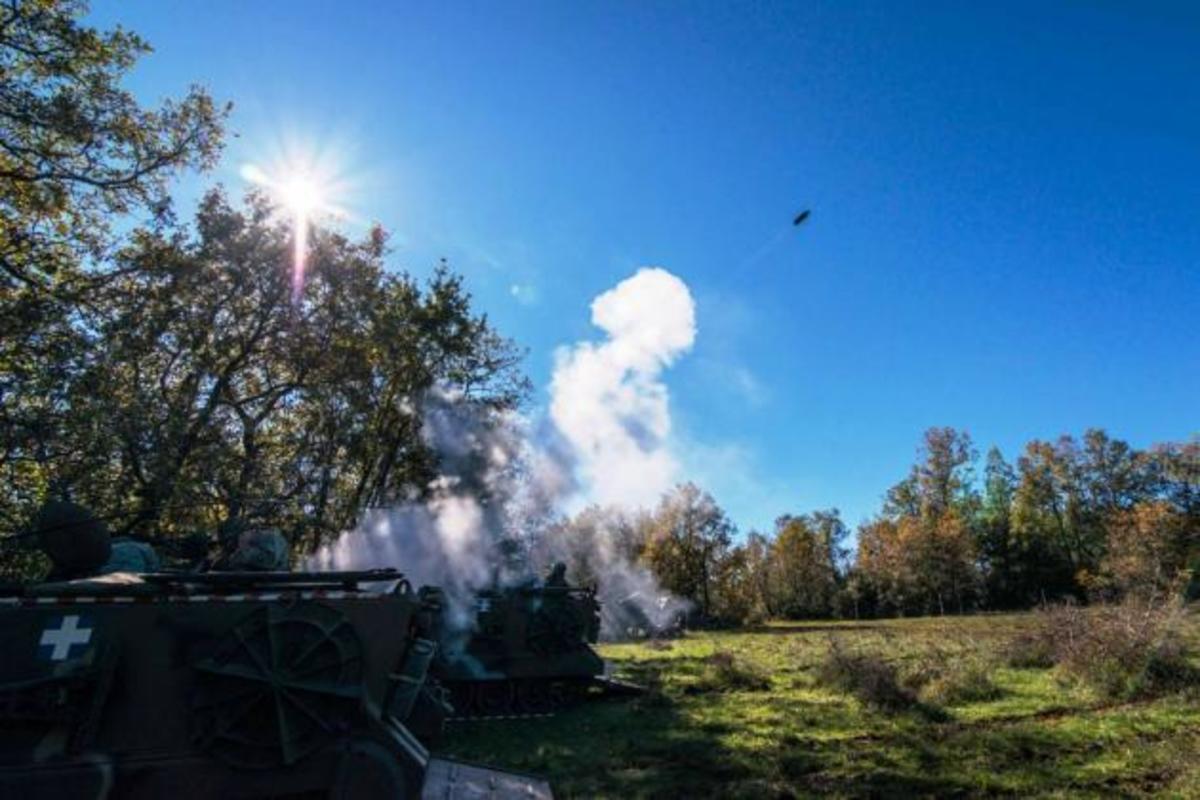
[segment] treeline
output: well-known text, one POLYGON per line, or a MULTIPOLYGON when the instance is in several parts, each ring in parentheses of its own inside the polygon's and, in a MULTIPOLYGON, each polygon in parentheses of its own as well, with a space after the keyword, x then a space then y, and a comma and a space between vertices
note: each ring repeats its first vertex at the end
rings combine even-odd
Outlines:
POLYGON ((847 576, 847 591, 859 608, 878 613, 923 613, 979 607, 1018 608, 1045 601, 1166 588, 1200 564, 1200 439, 1138 450, 1098 429, 1089 430, 1079 439, 1066 435, 1053 442, 1030 441, 1013 466, 993 447, 985 458, 981 488, 975 481, 976 453, 967 434, 943 428, 926 432, 921 459, 906 478, 888 491, 880 517, 861 527, 855 564, 847 576))
MULTIPOLYGON (((1196 597, 1200 570, 1200 439, 1139 450, 1096 429, 1081 436, 1029 442, 1013 465, 995 447, 986 454, 980 475, 978 453, 966 432, 939 427, 926 432, 919 456, 908 475, 887 491, 879 515, 858 527, 856 548, 848 549, 849 531, 835 509, 779 517, 771 534, 751 531, 738 543, 733 524, 710 495, 688 483, 667 494, 654 511, 632 516, 595 507, 564 523, 560 538, 596 536, 606 530, 611 546, 652 570, 664 588, 692 602, 696 621, 738 622, 769 618, 812 618, 957 613, 985 609, 1017 609, 1065 599, 1087 600, 1177 589, 1196 597)), ((592 548, 581 546, 571 571, 581 580, 589 580, 592 548)))

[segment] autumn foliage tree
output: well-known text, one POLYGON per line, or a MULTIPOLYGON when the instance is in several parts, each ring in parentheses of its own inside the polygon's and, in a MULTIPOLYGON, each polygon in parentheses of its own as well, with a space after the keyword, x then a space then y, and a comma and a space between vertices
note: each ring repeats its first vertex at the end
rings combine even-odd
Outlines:
POLYGON ((509 408, 522 398, 526 386, 517 368, 520 353, 472 310, 461 280, 442 268, 425 284, 384 268, 385 238, 379 230, 356 242, 322 229, 311 232, 308 270, 301 295, 294 297, 291 278, 292 229, 263 198, 252 196, 240 210, 215 191, 203 201, 193 235, 179 229, 138 231, 113 259, 118 270, 78 315, 85 328, 84 360, 70 369, 49 451, 21 450, 11 453, 37 465, 9 481, 2 496, 13 515, 49 495, 68 496, 108 516, 118 532, 160 536, 209 529, 225 518, 242 517, 287 529, 302 550, 355 523, 365 508, 419 496, 436 474, 436 459, 421 437, 423 395, 434 386, 455 391, 464 401, 509 408))
MULTIPOLYGON (((914 467, 886 493, 880 514, 859 526, 853 561, 844 557, 845 528, 835 510, 781 516, 770 535, 753 532, 714 551, 711 610, 733 618, 806 618, 839 615, 959 613, 979 608, 1023 608, 1068 597, 1080 600, 1171 591, 1191 575, 1191 595, 1200 593, 1200 447, 1199 441, 1161 445, 1142 452, 1098 429, 1052 441, 1030 441, 1013 467, 995 447, 987 453, 981 481, 976 478, 977 451, 967 433, 945 427, 927 430, 914 467)), ((678 587, 678 565, 658 550, 654 567, 678 587)))
POLYGON ((927 430, 919 461, 906 478, 889 490, 881 517, 860 529, 856 580, 868 583, 881 608, 899 613, 942 613, 963 610, 976 599, 979 591, 978 549, 971 525, 979 507, 979 498, 971 482, 975 452, 968 434, 947 428, 927 430))
POLYGON ((1066 435, 1053 442, 1036 440, 1027 444, 1014 469, 995 448, 988 454, 981 495, 977 494, 970 476, 973 453, 965 434, 935 428, 927 433, 921 463, 887 494, 882 515, 859 528, 857 559, 847 582, 854 595, 847 607, 867 607, 883 614, 956 610, 973 605, 1015 609, 1070 596, 1077 599, 1159 591, 1178 584, 1180 574, 1193 574, 1200 557, 1200 517, 1196 500, 1200 493, 1200 445, 1195 440, 1139 451, 1095 428, 1078 439, 1066 435))
POLYGON ((828 616, 833 608, 833 600, 839 588, 845 540, 849 534, 835 509, 799 515, 786 515, 778 518, 764 568, 766 572, 764 604, 772 609, 774 614, 795 618, 828 616))
POLYGON ((668 591, 693 602, 701 618, 710 618, 715 606, 718 569, 732 540, 734 528, 725 513, 711 496, 692 483, 684 483, 665 495, 650 518, 644 559, 668 591))

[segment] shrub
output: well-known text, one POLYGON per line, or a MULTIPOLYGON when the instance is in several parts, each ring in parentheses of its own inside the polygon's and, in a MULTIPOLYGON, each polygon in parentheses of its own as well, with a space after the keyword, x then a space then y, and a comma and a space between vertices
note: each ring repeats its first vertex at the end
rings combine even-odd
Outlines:
POLYGON ((864 705, 884 711, 893 712, 908 709, 916 704, 916 694, 901 684, 897 668, 878 654, 847 651, 836 638, 831 638, 828 653, 818 669, 817 677, 820 682, 856 696, 864 705))
POLYGON ((1056 664, 1055 644, 1052 627, 1039 624, 1028 630, 1023 630, 1007 643, 1005 660, 1008 665, 1015 668, 1037 668, 1044 669, 1052 667, 1056 664))
POLYGON ((925 702, 941 705, 960 705, 994 699, 1002 693, 992 679, 993 661, 974 640, 959 638, 947 648, 934 643, 902 671, 902 683, 925 702))
POLYGON ((756 666, 748 663, 728 651, 719 651, 714 653, 705 660, 700 680, 690 688, 690 692, 765 691, 770 688, 770 680, 767 674, 756 666))
POLYGON ((1001 694, 1001 690, 993 681, 991 675, 991 665, 984 659, 976 654, 950 663, 927 683, 920 692, 921 698, 927 702, 943 705, 958 705, 995 699, 1001 694))
POLYGON ((1174 597, 1153 599, 1128 598, 1122 603, 1083 608, 1063 604, 1040 611, 1037 624, 1027 636, 1025 656, 1040 660, 1047 651, 1065 681, 1085 685, 1105 699, 1121 700, 1150 695, 1184 687, 1195 680, 1195 669, 1190 665, 1188 647, 1180 635, 1182 604, 1174 597))

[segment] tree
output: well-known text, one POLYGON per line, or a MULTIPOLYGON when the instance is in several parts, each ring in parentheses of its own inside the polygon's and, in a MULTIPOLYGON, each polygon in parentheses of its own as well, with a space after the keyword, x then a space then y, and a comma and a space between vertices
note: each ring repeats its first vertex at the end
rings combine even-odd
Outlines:
POLYGON ((664 496, 649 521, 649 535, 644 559, 667 590, 694 603, 701 617, 710 619, 713 609, 714 581, 716 570, 732 539, 734 527, 712 497, 691 482, 680 485, 664 496))
POLYGON ((143 109, 120 83, 137 60, 151 49, 143 39, 123 29, 101 32, 78 23, 88 4, 70 0, 9 0, 0 9, 0 163, 0 216, 3 222, 0 263, 6 286, 45 290, 66 271, 79 270, 78 252, 100 256, 115 216, 142 208, 158 214, 168 209, 167 181, 172 173, 185 168, 207 168, 213 164, 221 146, 223 112, 219 112, 206 92, 194 86, 181 100, 164 102, 157 110, 143 109))
POLYGON ((919 453, 920 460, 913 470, 919 501, 920 513, 927 517, 937 517, 952 511, 962 512, 973 506, 976 499, 973 487, 973 465, 977 456, 969 435, 965 432, 946 427, 929 429, 925 433, 923 446, 919 453))
POLYGON ((634 514, 618 507, 591 505, 572 516, 555 520, 540 530, 529 531, 533 538, 531 555, 534 568, 544 573, 556 562, 564 562, 567 568, 567 574, 573 583, 584 585, 601 585, 605 583, 606 574, 613 569, 626 569, 639 562, 646 545, 649 526, 645 514, 634 514))
POLYGON ((866 597, 875 599, 874 610, 880 613, 903 613, 913 606, 912 599, 916 582, 911 570, 911 562, 904 551, 904 543, 899 534, 899 527, 896 521, 883 515, 858 526, 858 544, 854 568, 856 596, 860 601, 866 597))
POLYGON ((836 509, 798 516, 786 515, 777 519, 775 536, 771 545, 769 565, 770 585, 775 607, 785 616, 796 618, 829 616, 833 610, 833 599, 840 585, 841 563, 846 555, 842 544, 849 535, 836 509))
MULTIPOLYGON (((510 409, 524 396, 528 385, 517 370, 520 353, 472 310, 461 280, 442 267, 425 285, 384 268, 385 236, 377 230, 358 243, 319 228, 310 233, 310 266, 302 296, 293 300, 290 279, 292 232, 266 200, 252 195, 243 210, 234 209, 220 192, 212 192, 202 202, 193 236, 179 229, 138 231, 115 257, 116 276, 94 295, 85 324, 94 334, 85 360, 69 376, 51 453, 42 455, 40 480, 116 519, 119 532, 159 536, 211 527, 223 518, 248 518, 290 531, 300 549, 311 549, 329 535, 353 525, 366 508, 420 497, 437 473, 436 457, 422 437, 424 399, 433 388, 452 393, 462 402, 510 409)), ((16 508, 37 492, 15 484, 6 488, 4 501, 16 508)))
POLYGON ((1107 534, 1104 516, 1118 506, 1102 505, 1114 496, 1114 491, 1104 487, 1073 437, 1063 436, 1053 443, 1035 440, 1026 445, 1025 453, 1018 459, 1018 484, 1013 498, 1012 521, 1013 530, 1029 574, 1026 584, 1046 598, 1081 593, 1085 576, 1096 573, 1105 550, 1107 534))
POLYGON ((949 609, 961 614, 967 610, 967 604, 978 596, 980 580, 978 568, 978 555, 968 519, 958 511, 952 509, 933 518, 905 521, 906 526, 915 529, 908 537, 912 544, 910 551, 914 557, 914 569, 920 589, 927 599, 925 610, 944 614, 949 609))
POLYGON ((122 29, 102 33, 79 23, 87 4, 65 0, 12 0, 0 6, 0 414, 0 474, 10 485, 0 506, 0 524, 15 528, 27 506, 51 491, 44 465, 51 460, 82 457, 69 451, 61 431, 79 372, 95 366, 94 331, 89 319, 97 291, 117 274, 108 258, 114 222, 121 216, 143 211, 159 225, 171 221, 167 182, 178 170, 209 168, 220 150, 224 115, 202 89, 192 88, 182 99, 165 102, 156 109, 142 108, 120 83, 148 47, 142 39, 122 29))
POLYGON ((1111 438, 1103 429, 1089 429, 1084 432, 1082 446, 1075 450, 1084 502, 1093 517, 1098 519, 1114 513, 1128 510, 1146 496, 1147 483, 1142 461, 1135 450, 1126 442, 1111 438))
POLYGON ((1106 554, 1100 566, 1100 580, 1103 586, 1124 595, 1153 596, 1172 590, 1196 553, 1194 533, 1189 530, 1186 519, 1167 502, 1159 500, 1139 503, 1127 510, 1119 512, 1113 521, 1106 554))
POLYGON ((1186 518, 1191 529, 1200 533, 1200 435, 1186 442, 1161 444, 1152 448, 1144 457, 1151 492, 1167 501, 1186 518))
POLYGON ((887 492, 882 517, 860 528, 857 566, 860 582, 868 582, 881 602, 899 612, 962 611, 977 594, 979 581, 976 546, 972 526, 980 504, 973 486, 972 469, 976 454, 968 434, 948 428, 933 428, 925 432, 918 462, 908 476, 887 492))
POLYGON ((753 587, 756 609, 767 618, 776 617, 779 613, 779 607, 772 584, 772 540, 757 531, 752 531, 747 534, 743 547, 746 565, 753 587))
POLYGON ((1100 567, 1101 580, 1105 587, 1126 594, 1154 594, 1175 588, 1181 577, 1190 578, 1190 584, 1184 587, 1188 597, 1193 598, 1200 594, 1200 438, 1188 442, 1161 444, 1143 453, 1133 453, 1132 458, 1139 467, 1136 479, 1139 489, 1132 504, 1115 512, 1110 520, 1106 553, 1100 567))
POLYGON ((739 545, 729 549, 715 564, 713 580, 713 613, 716 618, 735 624, 741 624, 760 618, 761 607, 751 554, 746 545, 739 545))
POLYGON ((988 451, 985 468, 984 491, 978 518, 977 535, 979 554, 988 600, 994 605, 1008 607, 1018 603, 1021 562, 1012 541, 1011 510, 1016 483, 1015 473, 998 448, 993 447, 988 451))
POLYGON ((1179 575, 1192 575, 1191 597, 1200 591, 1200 441, 1160 444, 1143 453, 1099 429, 1088 429, 1079 440, 1066 434, 1053 441, 1029 441, 1013 469, 995 447, 988 453, 981 497, 975 493, 970 475, 974 452, 966 435, 942 428, 927 431, 918 464, 886 494, 881 516, 859 527, 856 561, 846 577, 840 603, 843 609, 901 613, 962 609, 977 593, 981 578, 991 604, 1017 608, 1070 595, 1082 600, 1095 591, 1112 594, 1159 592, 1176 587, 1179 575))
POLYGON ((821 617, 828 613, 830 599, 835 588, 834 576, 828 571, 828 560, 822 550, 820 541, 805 517, 787 515, 776 520, 776 532, 772 546, 771 572, 773 588, 781 615, 792 618, 821 617))

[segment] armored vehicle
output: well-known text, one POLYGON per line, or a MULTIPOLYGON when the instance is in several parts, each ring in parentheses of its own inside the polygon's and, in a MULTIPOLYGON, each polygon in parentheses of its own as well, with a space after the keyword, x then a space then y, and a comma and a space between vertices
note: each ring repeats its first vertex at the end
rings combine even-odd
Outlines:
POLYGON ((550 798, 549 786, 535 779, 432 757, 427 747, 448 710, 443 692, 426 672, 435 655, 439 608, 416 592, 393 570, 332 573, 217 572, 133 575, 125 573, 0 589, 0 797, 43 798, 410 798, 550 798))
MULTIPOLYGON (((441 645, 431 671, 450 692, 454 718, 546 714, 578 702, 592 687, 624 693, 641 691, 639 687, 610 679, 606 663, 593 649, 600 632, 600 606, 593 589, 567 586, 561 574, 553 574, 543 585, 530 584, 476 593, 476 620, 473 630, 459 632, 443 630, 438 634, 441 645)), ((424 588, 426 602, 440 602, 440 593, 424 588)))

